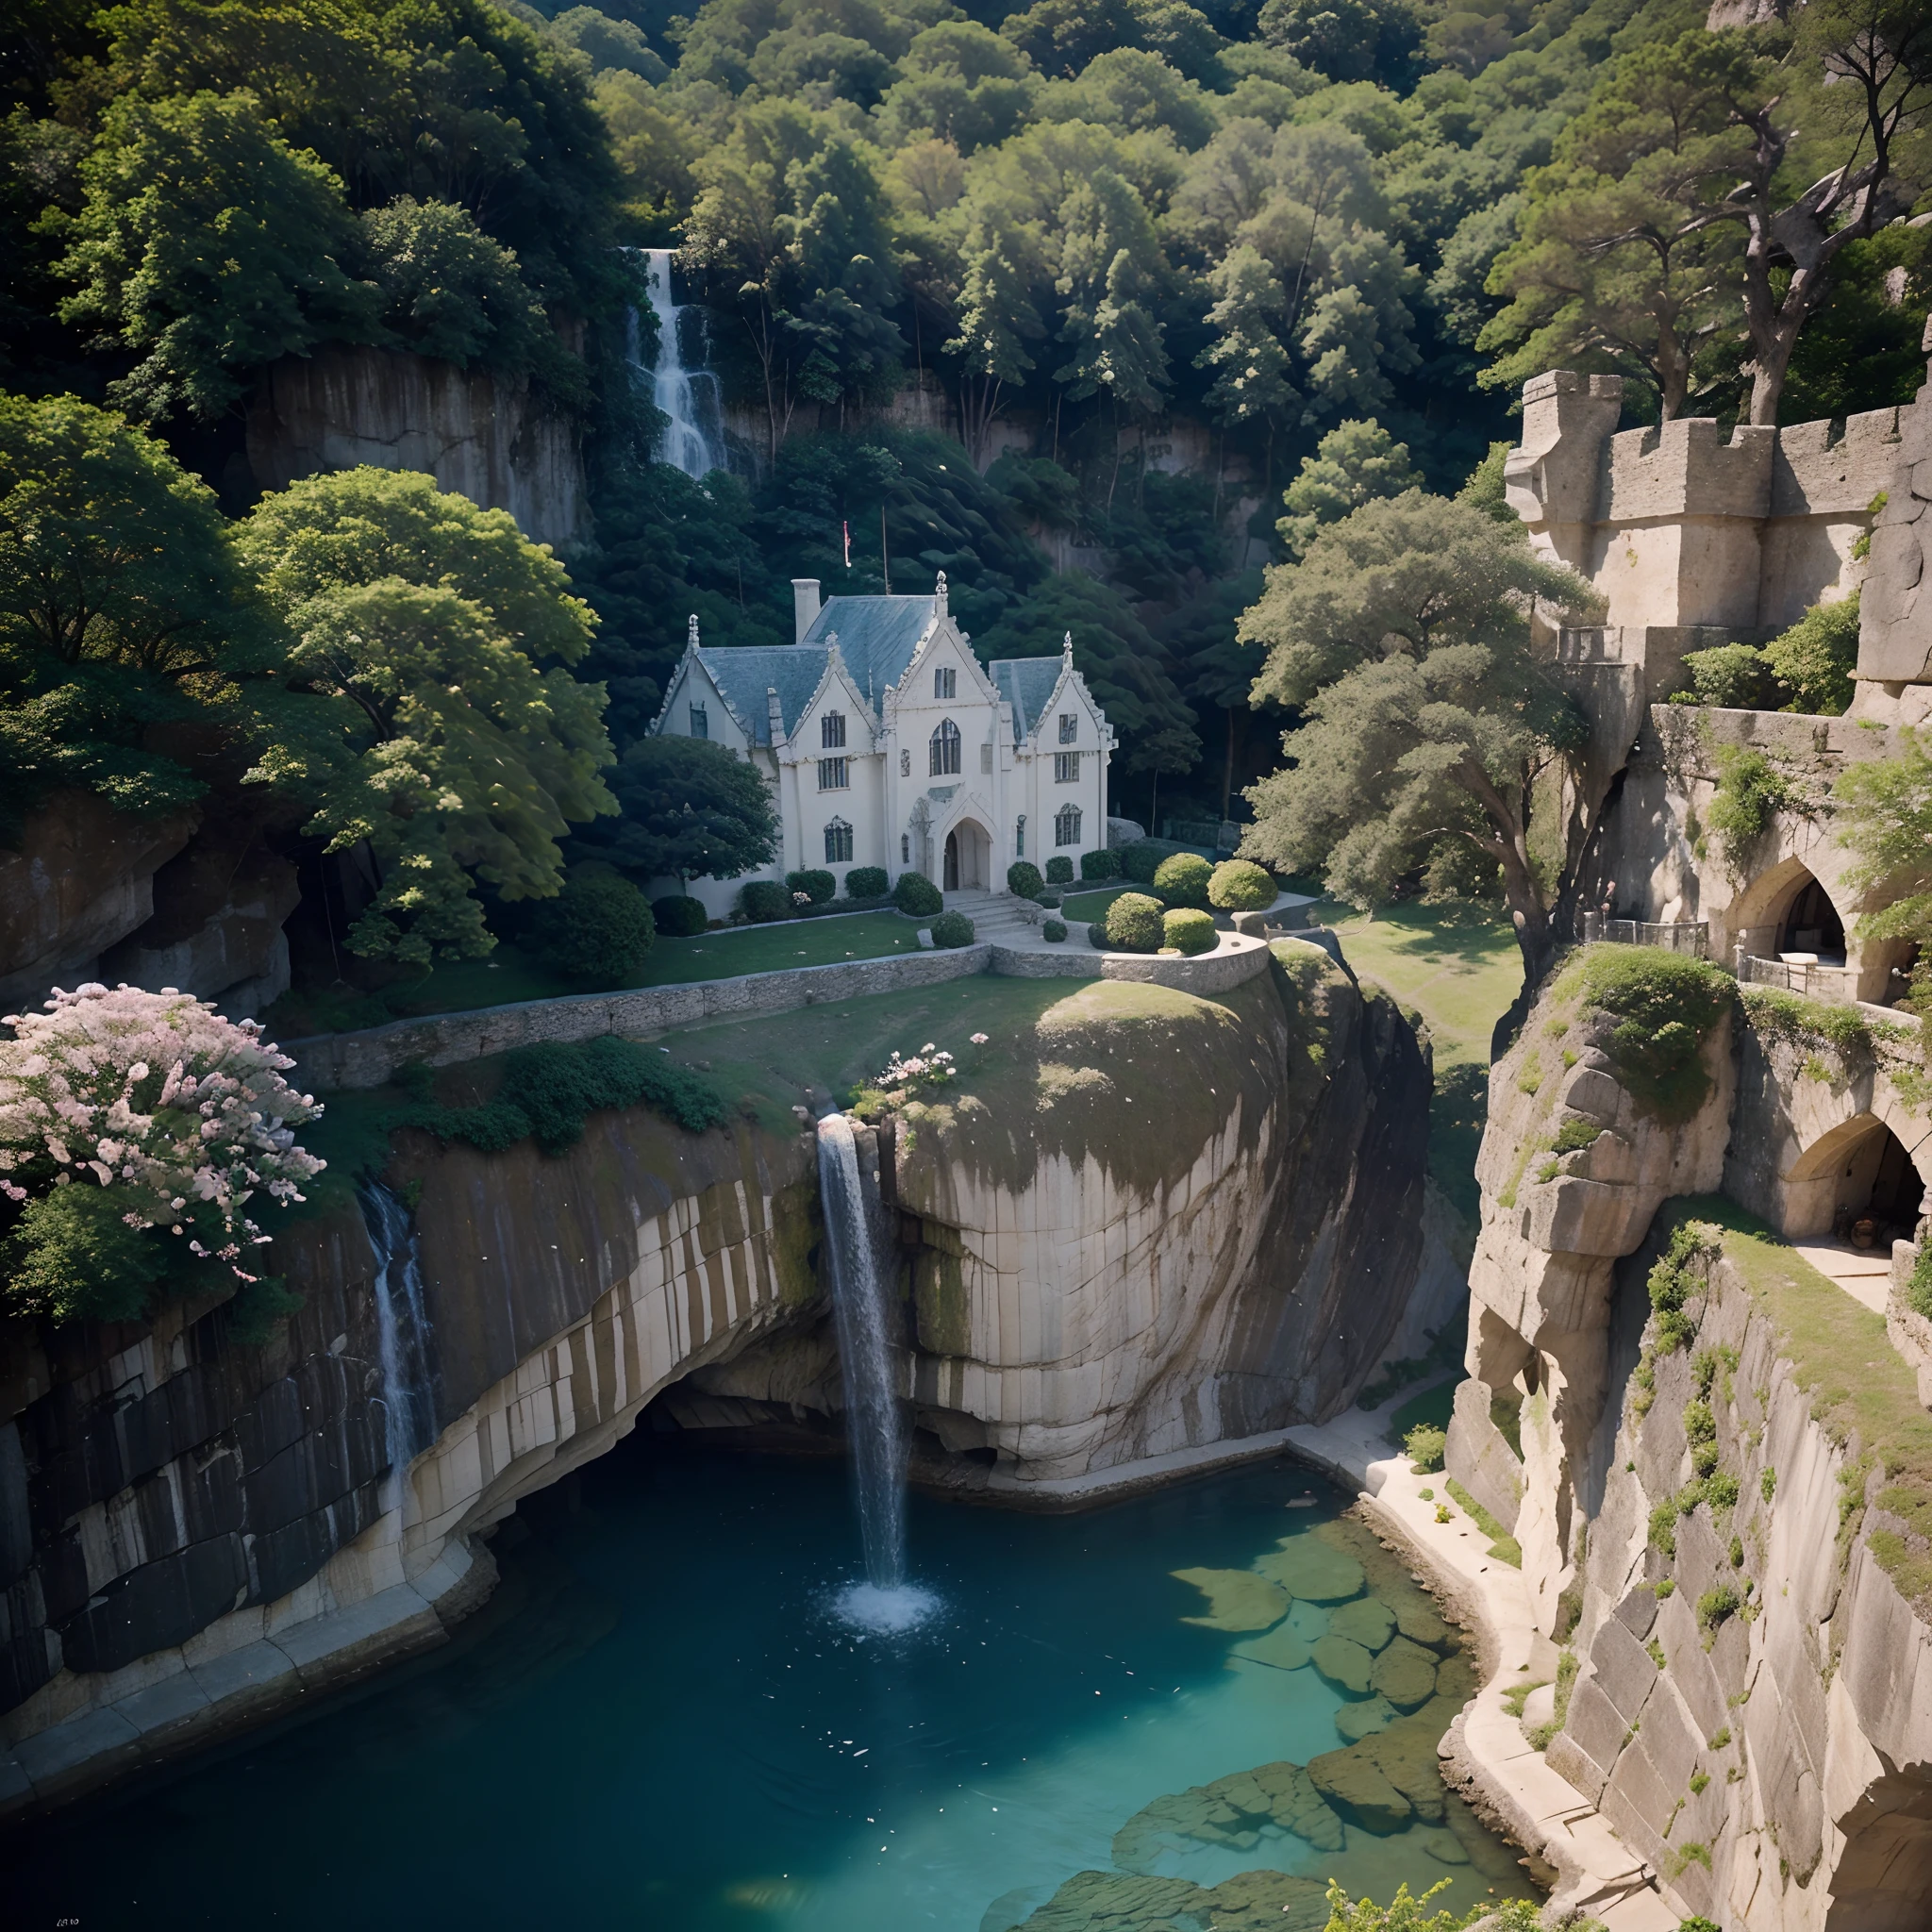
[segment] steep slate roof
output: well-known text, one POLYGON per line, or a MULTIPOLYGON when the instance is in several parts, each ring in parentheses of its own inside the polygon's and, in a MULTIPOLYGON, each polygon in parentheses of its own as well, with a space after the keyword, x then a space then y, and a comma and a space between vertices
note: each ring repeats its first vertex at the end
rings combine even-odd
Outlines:
POLYGON ((1057 656, 994 661, 988 668, 1002 696, 1011 708, 1016 743, 1023 741, 1035 730, 1041 709, 1049 703, 1062 673, 1063 659, 1057 656))
POLYGON ((828 655, 825 647, 782 646, 700 647, 696 656, 757 745, 772 744, 767 691, 776 689, 785 730, 791 732, 824 675, 828 655))
POLYGON ((840 652, 854 681, 876 709, 890 686, 897 683, 909 664, 920 640, 934 621, 934 597, 930 595, 835 596, 827 600, 801 642, 791 649, 816 652, 823 669, 824 649, 829 636, 836 632, 840 652))

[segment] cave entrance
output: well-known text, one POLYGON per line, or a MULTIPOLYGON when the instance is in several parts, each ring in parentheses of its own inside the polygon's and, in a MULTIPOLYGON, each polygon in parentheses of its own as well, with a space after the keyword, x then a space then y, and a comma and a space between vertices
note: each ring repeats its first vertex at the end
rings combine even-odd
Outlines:
POLYGON ((1830 1233, 1885 1253, 1892 1241, 1912 1238, 1927 1186, 1907 1147, 1888 1125, 1872 1114, 1860 1114, 1831 1129, 1804 1153, 1786 1176, 1785 1233, 1789 1238, 1830 1233))
POLYGON ((1812 955, 1818 963, 1840 966, 1846 963, 1846 937, 1842 919, 1824 888, 1810 873, 1804 872, 1780 922, 1776 949, 1780 955, 1792 953, 1812 955))

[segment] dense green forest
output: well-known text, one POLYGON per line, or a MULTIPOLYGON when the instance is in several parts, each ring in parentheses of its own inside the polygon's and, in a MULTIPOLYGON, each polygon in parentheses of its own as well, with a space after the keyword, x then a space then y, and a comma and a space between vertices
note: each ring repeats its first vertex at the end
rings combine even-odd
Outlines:
MULTIPOLYGON (((1114 808, 1219 817, 1280 762, 1280 729, 1318 700, 1319 684, 1263 670, 1263 562, 1322 567, 1325 530, 1376 500, 1422 505, 1390 541, 1434 542, 1494 518, 1513 391, 1550 365, 1624 373, 1631 422, 1688 412, 1787 423, 1910 400, 1932 282, 1926 117, 1932 24, 1911 0, 1820 0, 1714 33, 1698 0, 1522 0, 1485 15, 1443 0, 1043 0, 1018 13, 976 0, 708 0, 689 18, 654 0, 559 8, 504 0, 18 0, 0 34, 0 358, 8 534, 34 538, 0 573, 0 801, 16 816, 52 783, 86 783, 131 809, 161 809, 208 787, 275 789, 311 836, 343 840, 380 816, 364 762, 409 736, 369 692, 398 674, 362 631, 358 666, 329 653, 316 599, 386 595, 388 634, 441 624, 425 678, 518 635, 514 588, 430 574, 409 549, 420 502, 362 507, 382 536, 360 565, 291 586, 241 455, 247 401, 265 368, 329 343, 403 350, 523 382, 583 430, 593 523, 567 567, 576 604, 526 660, 531 676, 604 686, 608 708, 559 701, 548 789, 509 846, 534 852, 611 802, 594 769, 644 733, 693 609, 717 644, 789 638, 791 575, 858 592, 950 576, 956 609, 988 656, 1056 651, 1063 631, 1122 735, 1114 808), (624 354, 643 246, 673 246, 744 440, 736 472, 697 481, 648 458, 658 420, 624 354), (908 391, 965 439, 905 426, 908 391), (1167 475, 1158 452, 1191 433, 1205 458, 1167 475), (165 508, 186 547, 143 551, 165 508), (400 586, 465 605, 408 614, 400 586), (1092 568, 1055 571, 1051 545, 1072 545, 1092 568)), ((392 916, 475 937, 453 881, 491 840, 444 832, 403 841, 441 885, 392 916)), ((1399 840, 1357 870, 1382 891, 1419 864, 1399 840)), ((1443 865, 1421 861, 1446 889, 1496 891, 1491 863, 1443 865)), ((421 770, 419 816, 453 791, 421 770)), ((342 513, 310 491, 286 517, 342 513)))

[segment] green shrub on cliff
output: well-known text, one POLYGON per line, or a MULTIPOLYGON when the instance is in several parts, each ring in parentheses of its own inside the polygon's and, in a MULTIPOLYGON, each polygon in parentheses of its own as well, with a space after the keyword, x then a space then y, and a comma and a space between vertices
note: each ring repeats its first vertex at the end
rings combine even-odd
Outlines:
POLYGON ((1208 889, 1213 871, 1208 860, 1192 852, 1179 852, 1163 860, 1157 869, 1152 882, 1157 891, 1172 906, 1205 909, 1208 903, 1208 889))
POLYGON ((1710 1091, 1710 1077, 1700 1061, 1703 1044, 1734 998, 1734 983, 1719 968, 1695 958, 1650 947, 1604 945, 1589 948, 1579 968, 1585 1002, 1619 1021, 1605 1044, 1621 1081, 1641 1108, 1666 1125, 1681 1124, 1693 1117, 1710 1091))
POLYGON ((1430 1474, 1441 1470, 1446 1447, 1446 1434, 1444 1430, 1428 1424, 1419 1424, 1408 1432, 1404 1448, 1410 1459, 1412 1472, 1416 1474, 1430 1474))
POLYGON ((398 1083, 413 1089, 420 1098, 391 1117, 391 1127, 414 1126, 445 1141, 460 1141, 492 1154, 533 1137, 544 1154, 561 1154, 581 1138, 588 1116, 595 1110, 646 1105, 694 1134, 723 1124, 729 1116, 724 1101, 703 1077, 645 1044, 608 1035, 576 1043, 548 1041, 515 1050, 505 1057, 502 1084, 493 1098, 475 1107, 441 1107, 429 1099, 426 1070, 399 1073, 398 1083))

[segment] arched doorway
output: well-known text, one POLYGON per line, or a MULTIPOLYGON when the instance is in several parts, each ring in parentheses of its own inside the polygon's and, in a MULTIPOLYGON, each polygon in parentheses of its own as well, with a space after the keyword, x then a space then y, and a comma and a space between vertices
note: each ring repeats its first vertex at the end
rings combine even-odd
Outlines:
POLYGON ((1807 872, 1803 874, 1779 924, 1778 953, 1812 954, 1823 964, 1844 965, 1846 958, 1846 938, 1842 920, 1827 893, 1816 878, 1807 872))
POLYGON ((986 830, 972 820, 964 820, 946 834, 943 845, 942 889, 946 891, 983 890, 987 887, 991 841, 986 830))
POLYGON ((1840 1123, 1807 1148, 1784 1177, 1784 1232, 1788 1238, 1828 1234, 1857 1239, 1857 1244, 1885 1254, 1893 1241, 1912 1238, 1927 1186, 1907 1148, 1886 1124, 1868 1112, 1840 1123))

